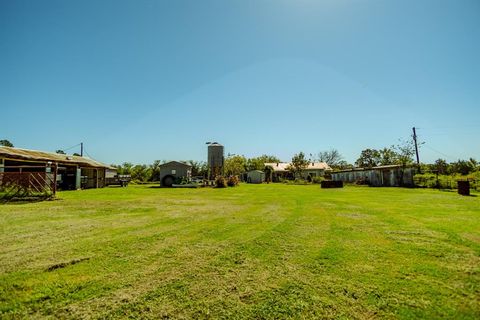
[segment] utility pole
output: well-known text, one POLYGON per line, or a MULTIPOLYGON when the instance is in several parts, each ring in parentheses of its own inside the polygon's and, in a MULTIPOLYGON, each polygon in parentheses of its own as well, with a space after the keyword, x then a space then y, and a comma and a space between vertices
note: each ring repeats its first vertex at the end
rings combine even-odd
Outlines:
POLYGON ((418 150, 417 137, 416 133, 416 129, 415 127, 411 128, 413 129, 413 138, 415 146, 416 158, 418 168, 420 168, 419 154, 418 150))
MULTIPOLYGON (((80 156, 83 157, 83 142, 80 143, 81 149, 80 156)), ((418 152, 417 154, 417 160, 418 158, 418 152)))

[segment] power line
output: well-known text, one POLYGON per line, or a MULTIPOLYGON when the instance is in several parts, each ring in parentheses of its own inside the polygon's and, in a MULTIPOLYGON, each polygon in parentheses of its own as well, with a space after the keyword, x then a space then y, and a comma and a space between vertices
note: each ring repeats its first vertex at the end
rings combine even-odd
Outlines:
POLYGON ((59 150, 66 151, 70 150, 80 145, 82 143, 79 143, 75 145, 68 148, 63 148, 59 150))
POLYGON ((429 147, 429 146, 424 144, 424 146, 432 151, 433 151, 450 159, 451 160, 455 160, 456 158, 441 152, 433 148, 429 147))

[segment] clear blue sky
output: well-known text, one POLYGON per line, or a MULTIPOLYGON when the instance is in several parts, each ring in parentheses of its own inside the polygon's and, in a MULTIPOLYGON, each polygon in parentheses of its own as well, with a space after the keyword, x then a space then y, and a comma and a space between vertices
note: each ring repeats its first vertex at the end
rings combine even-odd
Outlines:
POLYGON ((425 144, 421 150, 421 161, 432 161, 440 157, 452 161, 459 158, 480 157, 480 1, 315 1, 311 0, 231 1, 47 1, 0 0, 0 139, 9 139, 18 147, 52 151, 84 142, 88 153, 95 159, 108 163, 149 163, 156 159, 185 159, 206 160, 206 141, 218 141, 226 146, 226 152, 254 156, 266 153, 288 160, 298 151, 315 154, 322 150, 336 147, 350 163, 355 161, 362 149, 389 146, 409 137, 413 126, 419 127, 418 133, 425 144))

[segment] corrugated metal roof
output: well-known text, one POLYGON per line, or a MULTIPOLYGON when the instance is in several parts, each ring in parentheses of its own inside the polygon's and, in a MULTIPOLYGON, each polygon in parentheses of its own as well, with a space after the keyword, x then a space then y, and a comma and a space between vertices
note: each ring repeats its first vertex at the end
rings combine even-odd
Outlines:
MULTIPOLYGON (((273 168, 275 172, 279 172, 288 171, 288 169, 287 168, 292 164, 290 163, 281 162, 277 163, 266 163, 263 165, 273 167, 273 168)), ((319 162, 315 163, 309 163, 308 167, 304 170, 331 170, 331 169, 327 163, 323 162, 319 162)))
POLYGON ((113 168, 110 166, 102 163, 91 159, 90 158, 70 155, 66 155, 48 152, 33 150, 17 148, 0 146, 0 157, 11 159, 15 159, 33 161, 49 161, 63 164, 67 164, 83 166, 92 167, 109 168, 113 168))
POLYGON ((164 166, 173 164, 186 166, 188 167, 192 167, 191 165, 183 162, 177 161, 170 161, 160 165, 160 167, 163 167, 164 166))
POLYGON ((394 164, 392 165, 385 165, 373 167, 357 167, 349 169, 339 170, 336 171, 332 173, 336 173, 351 172, 357 171, 376 170, 385 170, 399 168, 404 168, 402 167, 408 168, 415 167, 415 165, 413 164, 409 164, 405 166, 404 166, 400 164, 394 164))

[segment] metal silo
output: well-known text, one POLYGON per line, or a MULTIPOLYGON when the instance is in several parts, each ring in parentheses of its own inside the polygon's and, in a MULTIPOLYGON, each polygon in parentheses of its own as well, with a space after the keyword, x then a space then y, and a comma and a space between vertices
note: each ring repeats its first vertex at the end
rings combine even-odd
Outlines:
POLYGON ((212 142, 214 143, 209 143, 208 148, 208 155, 209 177, 212 181, 217 175, 222 175, 223 173, 224 161, 224 146, 216 142, 212 142))

